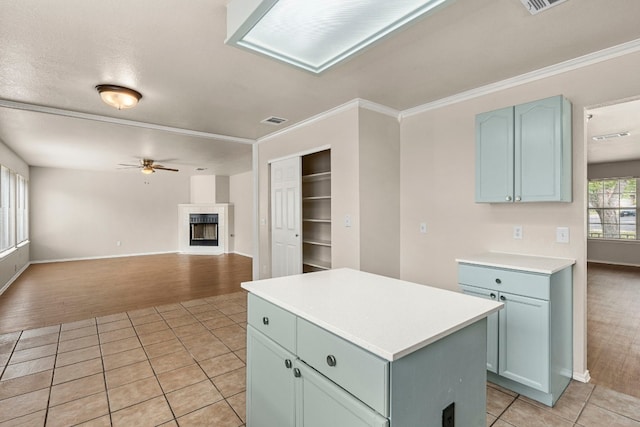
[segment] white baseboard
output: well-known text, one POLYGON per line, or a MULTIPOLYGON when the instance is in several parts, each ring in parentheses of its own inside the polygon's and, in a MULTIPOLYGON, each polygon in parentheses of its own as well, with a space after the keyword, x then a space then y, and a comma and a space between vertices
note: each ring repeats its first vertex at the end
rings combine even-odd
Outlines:
POLYGON ((31 263, 32 262, 27 262, 20 270, 15 273, 12 277, 0 290, 0 295, 2 295, 18 277, 28 268, 31 263))
POLYGON ((249 254, 242 253, 242 252, 235 251, 232 253, 239 255, 251 258, 253 258, 253 255, 249 254))
POLYGON ((626 263, 617 262, 611 261, 597 260, 591 259, 587 259, 587 262, 590 263, 606 264, 610 265, 623 266, 636 267, 640 267, 640 264, 626 263))
POLYGON ((581 382, 586 383, 590 382, 591 379, 590 374, 588 370, 586 370, 582 373, 574 371, 573 375, 573 379, 581 382))
POLYGON ((46 263, 75 261, 90 260, 106 259, 126 257, 144 256, 153 255, 168 254, 177 253, 177 251, 167 251, 165 252, 136 253, 134 254, 110 255, 104 256, 87 257, 71 258, 57 259, 45 260, 31 261, 32 264, 46 263))

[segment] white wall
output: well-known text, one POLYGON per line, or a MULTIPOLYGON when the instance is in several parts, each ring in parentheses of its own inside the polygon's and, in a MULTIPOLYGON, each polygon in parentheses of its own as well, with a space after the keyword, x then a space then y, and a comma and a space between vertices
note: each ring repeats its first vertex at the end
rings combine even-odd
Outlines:
MULTIPOLYGON (((640 242, 636 241, 627 241, 605 240, 589 239, 587 247, 587 257, 589 261, 614 264, 640 266, 640 242)), ((630 161, 594 164, 588 165, 588 179, 609 178, 634 177, 640 177, 640 160, 630 161)))
POLYGON ((398 119, 362 108, 359 111, 359 163, 360 185, 359 193, 361 218, 360 237, 360 270, 397 278, 400 274, 400 130, 398 119))
POLYGON ((574 371, 581 375, 586 372, 586 164, 584 108, 640 94, 640 82, 636 71, 640 66, 640 53, 636 53, 486 95, 404 118, 401 124, 401 278, 453 290, 458 289, 455 257, 491 250, 572 258, 577 260, 574 271, 574 371), (573 203, 498 204, 474 204, 474 138, 474 117, 478 113, 547 97, 563 93, 573 104, 573 203), (555 243, 555 229, 558 225, 570 227, 571 242, 566 244, 555 243), (523 240, 513 240, 513 225, 523 225, 524 234, 523 240), (420 234, 417 227, 420 222, 427 222, 427 234, 420 234))
POLYGON ((250 170, 249 172, 233 175, 229 177, 229 202, 233 204, 234 226, 233 231, 234 237, 230 239, 233 243, 233 252, 247 256, 253 256, 253 228, 254 224, 253 217, 253 174, 250 170))
MULTIPOLYGON (((28 265, 30 253, 30 244, 26 244, 0 259, 0 293, 4 290, 9 283, 16 278, 19 272, 28 265)), ((29 168, 27 164, 0 140, 0 163, 24 177, 30 180, 29 168)))
POLYGON ((38 261, 117 256, 136 254, 171 252, 177 251, 178 204, 189 202, 190 177, 179 173, 157 173, 149 176, 130 171, 101 172, 32 167, 30 189, 31 209, 31 260, 38 261))

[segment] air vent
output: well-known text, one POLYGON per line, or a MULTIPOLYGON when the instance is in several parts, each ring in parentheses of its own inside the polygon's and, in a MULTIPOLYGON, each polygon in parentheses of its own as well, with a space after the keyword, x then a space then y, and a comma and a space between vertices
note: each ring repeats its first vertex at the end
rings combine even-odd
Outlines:
POLYGON ((520 0, 522 3, 528 10, 532 15, 534 15, 566 1, 567 0, 520 0))
POLYGON ((625 131, 621 132, 620 132, 603 135, 595 136, 591 138, 596 141, 600 141, 612 139, 622 137, 629 136, 631 132, 625 131))
POLYGON ((263 123, 273 125, 279 125, 287 121, 287 119, 271 116, 261 121, 261 123, 263 123))

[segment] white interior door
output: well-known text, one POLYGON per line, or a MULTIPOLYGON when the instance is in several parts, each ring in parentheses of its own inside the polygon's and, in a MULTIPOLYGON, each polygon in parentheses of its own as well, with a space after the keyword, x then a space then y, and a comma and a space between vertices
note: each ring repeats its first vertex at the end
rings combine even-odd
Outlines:
POLYGON ((301 157, 295 157, 271 163, 271 202, 272 258, 272 277, 276 277, 302 273, 301 235, 301 157))

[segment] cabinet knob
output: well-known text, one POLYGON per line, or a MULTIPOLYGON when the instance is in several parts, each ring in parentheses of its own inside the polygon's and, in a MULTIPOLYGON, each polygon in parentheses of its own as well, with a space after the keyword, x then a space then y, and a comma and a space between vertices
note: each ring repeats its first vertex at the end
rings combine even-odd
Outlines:
POLYGON ((506 301, 506 297, 502 295, 500 297, 501 302, 502 301, 506 301))
POLYGON ((491 293, 490 296, 492 299, 496 299, 497 295, 495 293, 491 293))
POLYGON ((495 281, 497 284, 501 284, 501 279, 497 278, 496 277, 495 281))
POLYGON ((515 199, 516 203, 517 202, 521 201, 521 197, 520 196, 516 196, 515 199))
POLYGON ((269 323, 269 318, 265 316, 266 317, 263 317, 262 321, 264 325, 268 325, 269 323))
POLYGON ((298 368, 294 368, 293 372, 294 376, 294 377, 298 378, 301 377, 301 373, 299 369, 298 368))
POLYGON ((512 199, 512 197, 510 196, 506 196, 505 200, 507 201, 511 201, 512 199))
POLYGON ((335 356, 331 355, 328 355, 326 359, 327 364, 332 367, 336 366, 337 361, 336 360, 335 356))
POLYGON ((286 359, 285 362, 285 366, 288 370, 289 369, 292 367, 292 361, 290 359, 286 359))

